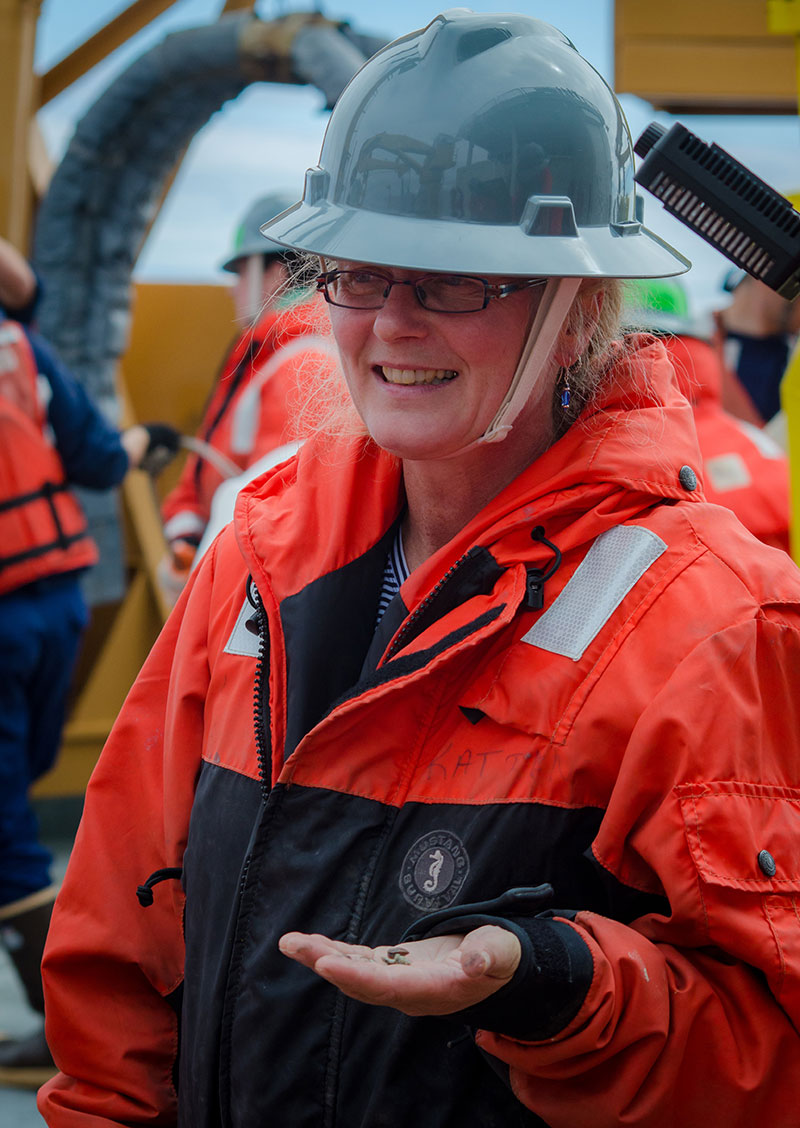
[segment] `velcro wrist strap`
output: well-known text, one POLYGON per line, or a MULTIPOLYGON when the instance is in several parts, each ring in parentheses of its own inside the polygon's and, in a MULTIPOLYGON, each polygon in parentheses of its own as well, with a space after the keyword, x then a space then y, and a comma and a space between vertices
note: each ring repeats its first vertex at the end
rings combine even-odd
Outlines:
POLYGON ((522 1041, 540 1041, 557 1035, 577 1014, 586 996, 593 977, 593 959, 589 948, 578 932, 563 920, 554 919, 553 910, 542 913, 545 904, 552 899, 553 891, 549 885, 511 890, 495 900, 451 907, 429 915, 416 922, 404 935, 403 942, 447 934, 466 934, 488 924, 503 928, 517 935, 521 949, 521 960, 511 980, 482 1002, 447 1016, 461 1019, 470 1027, 488 1030, 522 1041))

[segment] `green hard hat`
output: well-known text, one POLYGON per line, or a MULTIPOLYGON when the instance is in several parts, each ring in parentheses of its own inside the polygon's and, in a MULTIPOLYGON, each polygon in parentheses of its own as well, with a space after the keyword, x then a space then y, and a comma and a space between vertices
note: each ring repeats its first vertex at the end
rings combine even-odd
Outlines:
POLYGON ((451 9, 435 17, 428 26, 396 40, 373 56, 350 81, 332 111, 317 167, 307 170, 303 201, 261 229, 279 244, 323 256, 414 269, 520 276, 653 277, 683 273, 690 263, 642 225, 634 184, 634 159, 628 126, 613 91, 560 31, 537 19, 515 14, 477 14, 465 9, 451 9))
POLYGON ((655 334, 681 335, 707 339, 711 333, 710 319, 696 316, 692 311, 685 287, 680 279, 671 277, 658 279, 629 280, 625 283, 622 322, 626 330, 648 331, 655 334))
POLYGON ((236 228, 229 257, 221 266, 223 270, 234 273, 240 260, 255 255, 285 254, 287 249, 261 233, 262 225, 290 207, 296 201, 288 194, 274 193, 261 197, 250 205, 236 228))

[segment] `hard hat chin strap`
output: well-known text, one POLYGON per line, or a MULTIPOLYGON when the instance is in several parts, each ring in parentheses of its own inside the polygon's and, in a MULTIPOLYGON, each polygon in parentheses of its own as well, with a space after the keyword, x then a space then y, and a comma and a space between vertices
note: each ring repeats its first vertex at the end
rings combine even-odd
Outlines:
POLYGON ((516 371, 498 411, 482 436, 471 445, 499 442, 508 435, 514 421, 526 404, 549 359, 581 285, 582 278, 549 278, 525 342, 516 371))

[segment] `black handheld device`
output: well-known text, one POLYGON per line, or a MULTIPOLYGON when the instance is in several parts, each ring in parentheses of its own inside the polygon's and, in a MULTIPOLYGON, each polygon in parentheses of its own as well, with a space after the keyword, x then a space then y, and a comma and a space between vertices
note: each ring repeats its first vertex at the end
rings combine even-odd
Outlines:
POLYGON ((800 291, 800 215, 785 198, 716 144, 707 144, 678 122, 669 129, 654 121, 643 132, 633 147, 636 154, 643 158, 634 179, 659 199, 668 211, 731 261, 787 299, 793 299, 800 291))

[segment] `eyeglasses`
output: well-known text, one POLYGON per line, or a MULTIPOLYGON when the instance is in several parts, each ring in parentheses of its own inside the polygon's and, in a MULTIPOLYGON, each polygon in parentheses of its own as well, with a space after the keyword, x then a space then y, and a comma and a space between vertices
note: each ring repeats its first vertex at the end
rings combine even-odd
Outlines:
POLYGON ((515 292, 546 283, 547 278, 535 278, 507 284, 492 284, 485 278, 467 275, 430 273, 413 280, 398 280, 381 271, 365 269, 328 271, 317 278, 317 290, 323 292, 326 302, 344 308, 365 310, 382 308, 394 285, 411 285, 421 306, 430 311, 450 313, 467 313, 480 311, 486 308, 490 300, 503 298, 515 292))

